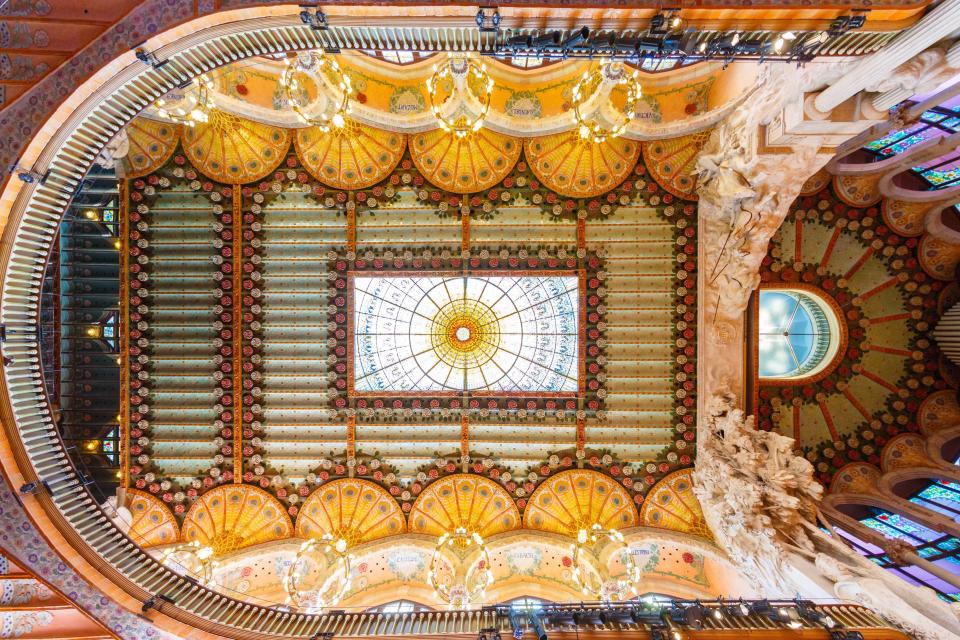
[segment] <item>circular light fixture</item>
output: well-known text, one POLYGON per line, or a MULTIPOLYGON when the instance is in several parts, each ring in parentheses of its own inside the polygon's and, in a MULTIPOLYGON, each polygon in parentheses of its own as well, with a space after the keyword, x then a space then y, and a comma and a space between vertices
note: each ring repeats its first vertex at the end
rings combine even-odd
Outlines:
POLYGON ((639 71, 634 69, 631 74, 622 62, 603 59, 599 66, 584 72, 572 90, 572 105, 577 131, 581 139, 601 143, 609 139, 619 137, 636 115, 638 104, 642 96, 642 89, 638 79, 639 71), (605 83, 611 83, 624 88, 626 95, 621 122, 613 127, 606 128, 595 118, 587 118, 583 112, 586 104, 605 83))
POLYGON ((196 579, 202 586, 213 587, 213 571, 219 566, 219 562, 214 559, 214 548, 203 545, 197 540, 189 543, 181 544, 164 551, 160 559, 162 564, 176 572, 196 579))
POLYGON ((210 113, 216 107, 212 97, 214 89, 213 82, 206 76, 198 76, 192 81, 190 88, 181 100, 173 104, 164 97, 160 98, 153 104, 158 116, 166 120, 187 126, 192 127, 199 123, 206 123, 209 119, 210 113))
POLYGON ((433 66, 433 73, 426 83, 431 110, 443 131, 452 132, 458 137, 462 138, 481 129, 489 110, 494 83, 487 71, 486 65, 466 57, 451 55, 442 64, 433 66), (479 111, 473 115, 465 112, 461 106, 450 112, 450 103, 456 95, 465 95, 471 92, 476 98, 480 106, 479 111), (448 78, 452 86, 451 93, 440 99, 441 85, 446 86, 448 78))
POLYGON ((575 543, 571 546, 572 562, 572 579, 576 586, 584 594, 602 601, 627 600, 637 596, 637 585, 641 576, 640 568, 625 542, 623 534, 615 529, 603 529, 600 524, 595 523, 588 529, 582 528, 578 531, 575 543), (598 548, 607 544, 615 544, 614 555, 619 555, 625 570, 624 574, 616 578, 608 577, 603 567, 598 566, 595 570, 587 560, 590 555, 596 559, 598 548))
POLYGON ((353 557, 348 551, 348 542, 342 538, 336 538, 331 534, 326 534, 319 539, 309 539, 302 544, 294 560, 288 568, 283 580, 283 586, 287 596, 286 603, 308 613, 318 613, 324 609, 336 605, 351 589, 351 561, 353 557))
POLYGON ((439 537, 430 565, 427 577, 428 585, 433 588, 436 596, 447 602, 452 609, 465 609, 472 603, 480 601, 484 598, 487 588, 493 581, 489 552, 482 537, 476 532, 469 532, 465 527, 458 527, 451 533, 445 533, 439 537), (457 556, 449 563, 451 567, 458 567, 466 553, 474 548, 478 549, 479 559, 464 570, 459 572, 454 568, 449 572, 442 572, 439 566, 445 554, 457 556))
POLYGON ((351 82, 334 58, 319 52, 313 51, 306 54, 287 59, 285 68, 280 77, 280 82, 286 101, 302 123, 316 127, 324 132, 345 127, 349 115, 352 111, 350 106, 351 82), (322 84, 321 75, 325 73, 338 93, 331 101, 332 108, 318 116, 309 115, 305 109, 308 102, 305 85, 301 82, 301 76, 313 78, 318 87, 322 84))

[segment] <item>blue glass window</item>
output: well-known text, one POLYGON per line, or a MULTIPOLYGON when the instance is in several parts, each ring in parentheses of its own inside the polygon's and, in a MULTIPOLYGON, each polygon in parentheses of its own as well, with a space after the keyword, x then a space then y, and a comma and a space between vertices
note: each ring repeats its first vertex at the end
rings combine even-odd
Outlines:
POLYGON ((933 108, 922 115, 918 122, 902 130, 891 132, 885 136, 866 144, 863 148, 882 159, 894 156, 926 140, 956 133, 960 128, 960 106, 946 104, 933 108))
POLYGON ((942 514, 960 523, 960 484, 953 482, 939 480, 931 482, 928 486, 911 497, 910 501, 942 514))
POLYGON ((764 378, 782 378, 799 377, 811 373, 832 356, 831 349, 832 345, 830 323, 826 314, 833 312, 824 309, 823 305, 814 298, 799 291, 779 290, 761 290, 759 298, 759 375, 764 378))
MULTIPOLYGON (((928 587, 934 590, 940 598, 950 602, 960 601, 960 591, 954 586, 922 568, 911 565, 900 566, 894 563, 880 547, 859 538, 846 530, 835 526, 834 531, 859 553, 879 566, 914 585, 928 587)), ((946 567, 950 571, 960 574, 960 564, 957 559, 957 551, 939 551, 936 546, 930 547, 924 542, 917 549, 918 554, 939 565, 946 567), (933 549, 933 555, 924 551, 928 549, 933 549)), ((915 543, 908 537, 907 542, 915 543)), ((948 540, 950 536, 942 536, 948 540)))
POLYGON ((100 323, 101 338, 105 341, 112 351, 119 352, 118 317, 118 312, 113 311, 104 316, 100 323))
POLYGON ((112 464, 116 465, 119 464, 119 453, 118 449, 119 439, 119 427, 115 427, 101 442, 101 450, 112 464))

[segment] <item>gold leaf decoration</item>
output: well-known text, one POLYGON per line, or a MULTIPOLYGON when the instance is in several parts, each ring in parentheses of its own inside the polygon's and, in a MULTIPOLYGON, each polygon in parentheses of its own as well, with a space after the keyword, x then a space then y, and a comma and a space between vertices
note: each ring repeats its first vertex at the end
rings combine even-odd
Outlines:
POLYGON ((244 119, 215 109, 210 114, 208 123, 197 123, 194 127, 185 127, 182 134, 183 146, 187 156, 198 170, 211 179, 228 184, 240 184, 261 180, 274 170, 285 157, 291 138, 289 130, 244 119))
POLYGON ((700 504, 693 491, 692 469, 683 469, 670 474, 658 482, 647 495, 640 512, 640 523, 645 526, 677 531, 706 538, 713 538, 705 519, 700 504))
POLYGON ((155 171, 165 164, 176 148, 182 128, 177 124, 140 117, 133 120, 126 128, 126 132, 129 148, 127 155, 123 158, 123 165, 124 177, 129 178, 141 177, 155 171))
POLYGON ((462 526, 470 532, 476 532, 485 538, 501 532, 516 528, 520 523, 519 513, 510 495, 500 486, 491 480, 480 476, 468 474, 455 474, 436 481, 428 486, 421 494, 413 506, 409 519, 410 532, 423 533, 439 536, 446 532, 450 532, 462 526))
POLYGON ((418 169, 431 184, 448 191, 461 194, 483 191, 497 184, 508 175, 519 158, 522 146, 518 139, 484 129, 462 138, 454 134, 438 129, 412 135, 410 140, 411 156, 418 169))
POLYGON ((293 527, 281 503, 268 493, 256 487, 240 484, 230 484, 214 488, 202 495, 186 514, 182 529, 182 539, 186 542, 199 541, 202 545, 213 547, 215 555, 220 556, 254 545, 291 536, 293 527))
POLYGON ((681 137, 642 143, 642 150, 646 167, 652 178, 667 191, 678 197, 690 200, 697 200, 695 171, 697 158, 710 136, 711 131, 704 131, 681 137))
POLYGON ((127 505, 132 517, 131 524, 128 534, 139 546, 144 547, 171 544, 179 540, 179 528, 173 515, 163 502, 150 494, 134 489, 128 489, 126 493, 127 497, 127 505))
POLYGON ((580 138, 577 133, 571 131, 562 133, 528 139, 525 143, 525 154, 531 169, 545 187, 567 197, 586 198, 603 194, 618 186, 633 171, 640 153, 640 143, 621 138, 610 139, 602 143, 597 143, 580 138))
POLYGON ((626 490, 610 477, 595 471, 575 469, 561 472, 548 478, 532 493, 524 514, 525 527, 571 535, 583 528, 591 528, 595 523, 606 529, 614 528, 621 529, 638 525, 638 514, 626 490))
POLYGON ((325 133, 314 127, 301 128, 296 132, 295 143, 298 157, 309 172, 319 181, 335 189, 363 189, 376 184, 388 176, 399 163, 406 145, 406 136, 402 133, 387 131, 352 121, 348 121, 345 127, 325 133))
POLYGON ((403 514, 395 499, 383 488, 367 480, 343 478, 327 483, 316 490, 303 502, 296 521, 296 535, 305 538, 319 538, 328 533, 346 540, 352 546, 403 532, 406 524, 403 514))

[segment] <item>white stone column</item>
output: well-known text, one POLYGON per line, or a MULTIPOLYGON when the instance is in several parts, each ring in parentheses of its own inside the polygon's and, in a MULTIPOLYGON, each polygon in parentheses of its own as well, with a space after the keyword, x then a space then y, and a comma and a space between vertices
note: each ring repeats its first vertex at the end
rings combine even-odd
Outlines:
POLYGON ((864 87, 868 90, 874 90, 874 87, 881 92, 872 99, 872 107, 879 111, 885 111, 915 95, 930 92, 951 79, 955 79, 960 62, 960 43, 955 43, 948 49, 936 48, 925 51, 896 69, 889 77, 877 83, 869 83, 864 87))
POLYGON ((865 57, 853 65, 845 75, 819 94, 814 101, 815 109, 827 113, 878 79, 888 77, 893 70, 943 39, 949 37, 960 28, 960 0, 945 0, 914 25, 897 36, 893 42, 882 49, 865 57))

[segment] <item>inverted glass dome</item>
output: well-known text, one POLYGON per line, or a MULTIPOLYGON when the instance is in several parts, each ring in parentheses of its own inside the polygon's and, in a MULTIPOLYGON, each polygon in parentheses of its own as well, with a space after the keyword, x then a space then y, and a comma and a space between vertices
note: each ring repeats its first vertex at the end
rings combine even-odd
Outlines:
POLYGON ((759 299, 759 342, 758 365, 760 378, 786 379, 803 377, 814 374, 821 370, 831 361, 837 350, 838 342, 836 332, 837 321, 830 307, 817 296, 794 290, 762 290, 759 299))

